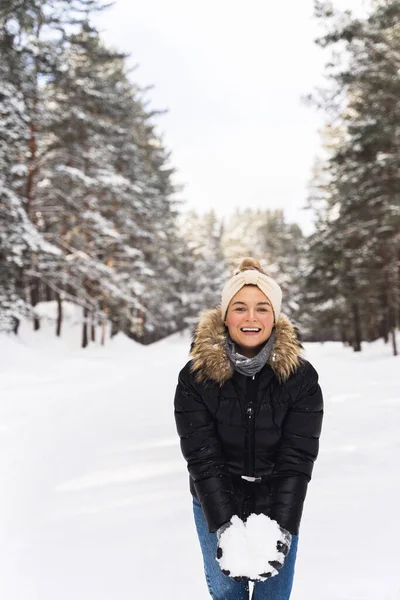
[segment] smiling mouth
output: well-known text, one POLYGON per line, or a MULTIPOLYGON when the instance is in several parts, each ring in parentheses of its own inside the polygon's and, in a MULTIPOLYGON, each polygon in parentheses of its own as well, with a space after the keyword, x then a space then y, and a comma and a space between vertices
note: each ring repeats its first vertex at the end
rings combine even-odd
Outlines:
POLYGON ((246 327, 240 329, 241 331, 242 332, 246 334, 256 334, 260 332, 261 330, 261 328, 254 328, 246 327))

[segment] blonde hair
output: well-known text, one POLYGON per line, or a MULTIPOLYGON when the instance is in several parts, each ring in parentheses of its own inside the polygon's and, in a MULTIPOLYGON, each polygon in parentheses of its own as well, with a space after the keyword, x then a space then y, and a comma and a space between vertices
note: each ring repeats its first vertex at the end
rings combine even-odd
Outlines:
POLYGON ((258 271, 263 274, 267 275, 264 270, 263 270, 259 261, 253 257, 247 257, 243 258, 239 267, 234 271, 234 275, 236 275, 241 272, 248 270, 254 270, 258 271))

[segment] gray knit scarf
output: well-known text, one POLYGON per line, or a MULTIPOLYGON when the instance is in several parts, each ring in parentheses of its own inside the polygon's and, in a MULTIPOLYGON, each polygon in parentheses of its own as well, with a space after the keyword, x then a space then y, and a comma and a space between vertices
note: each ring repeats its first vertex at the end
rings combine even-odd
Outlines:
POLYGON ((235 344, 229 335, 227 337, 225 346, 227 351, 228 356, 236 371, 247 376, 252 376, 259 372, 268 361, 275 341, 275 332, 273 331, 264 346, 256 356, 252 358, 247 358, 236 351, 235 344))

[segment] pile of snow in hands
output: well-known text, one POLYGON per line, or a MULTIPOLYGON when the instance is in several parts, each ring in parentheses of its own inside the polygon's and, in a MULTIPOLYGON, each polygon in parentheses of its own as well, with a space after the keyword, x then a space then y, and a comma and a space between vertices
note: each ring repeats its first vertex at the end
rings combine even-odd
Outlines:
POLYGON ((288 543, 277 522, 262 514, 251 514, 245 523, 237 516, 232 517, 231 521, 232 525, 223 532, 219 541, 219 546, 222 550, 222 556, 217 560, 222 570, 229 571, 231 577, 247 577, 254 580, 265 580, 259 575, 270 572, 272 577, 279 573, 269 562, 277 561, 284 564, 285 555, 277 550, 277 542, 288 543))

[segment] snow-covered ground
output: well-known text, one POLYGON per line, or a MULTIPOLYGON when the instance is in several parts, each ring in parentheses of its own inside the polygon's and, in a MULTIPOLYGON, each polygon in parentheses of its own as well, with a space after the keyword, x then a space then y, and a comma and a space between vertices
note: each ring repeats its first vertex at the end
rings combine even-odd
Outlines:
MULTIPOLYGON (((204 600, 209 597, 203 577, 201 557, 192 517, 186 466, 180 452, 173 416, 173 398, 178 372, 187 359, 189 337, 177 335, 145 348, 119 335, 103 347, 93 345, 83 351, 79 349, 80 331, 72 325, 59 341, 47 325, 36 335, 23 326, 19 337, 0 333, 0 529, 0 599, 7 600, 204 600)), ((358 355, 336 343, 306 345, 307 356, 319 371, 326 407, 320 455, 310 485, 301 528, 293 600, 400 600, 399 552, 400 524, 400 357, 391 357, 391 348, 377 341, 358 355)))

